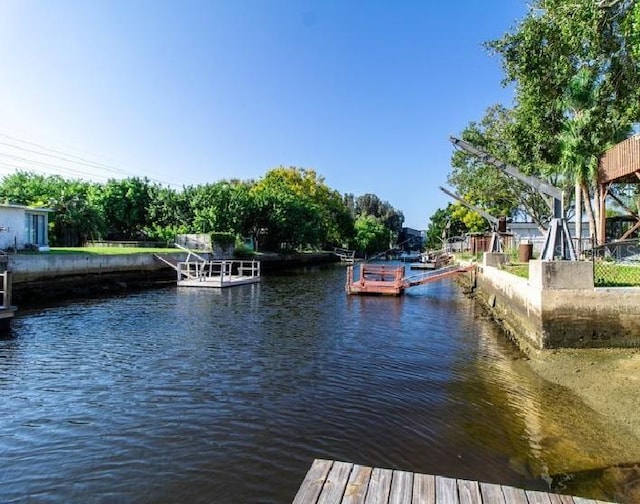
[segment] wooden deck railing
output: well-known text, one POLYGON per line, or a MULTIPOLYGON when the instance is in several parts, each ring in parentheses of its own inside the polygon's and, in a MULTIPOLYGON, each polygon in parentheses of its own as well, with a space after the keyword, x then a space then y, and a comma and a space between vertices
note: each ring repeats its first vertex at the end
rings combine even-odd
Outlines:
POLYGON ((634 136, 616 145, 607 151, 600 159, 598 176, 600 183, 606 183, 632 175, 636 172, 640 171, 640 136, 634 136))

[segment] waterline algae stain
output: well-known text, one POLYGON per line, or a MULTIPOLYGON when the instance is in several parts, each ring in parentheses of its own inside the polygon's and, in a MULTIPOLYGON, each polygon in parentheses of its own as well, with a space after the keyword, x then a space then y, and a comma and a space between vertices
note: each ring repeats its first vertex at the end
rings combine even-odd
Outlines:
POLYGON ((548 384, 532 373, 523 357, 455 285, 448 282, 413 288, 402 299, 350 298, 344 294, 344 267, 308 268, 303 275, 267 275, 262 283, 222 291, 170 288, 25 312, 15 320, 13 338, 0 341, 0 439, 6 464, 0 479, 0 492, 7 501, 31 498, 57 502, 85 502, 88 498, 118 501, 290 502, 314 458, 346 460, 361 464, 494 482, 540 490, 550 489, 632 503, 631 491, 610 484, 612 471, 601 468, 640 461, 633 439, 609 426, 565 389, 548 384))

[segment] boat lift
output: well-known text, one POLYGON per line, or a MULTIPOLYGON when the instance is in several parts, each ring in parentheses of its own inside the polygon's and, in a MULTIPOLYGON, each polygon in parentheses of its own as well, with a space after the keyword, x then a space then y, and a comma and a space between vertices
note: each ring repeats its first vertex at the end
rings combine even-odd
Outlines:
POLYGON ((473 211, 479 214, 491 224, 492 230, 492 234, 490 244, 489 251, 493 253, 502 253, 503 249, 502 242, 500 238, 500 232, 506 231, 506 229, 502 229, 504 221, 495 217, 483 210, 469 203, 459 196, 440 186, 440 190, 473 211))
POLYGON ((524 174, 516 168, 501 161, 461 139, 451 136, 450 141, 457 147, 479 158, 483 161, 493 165, 506 174, 528 185, 543 195, 552 198, 552 205, 553 217, 546 235, 541 257, 542 261, 565 260, 577 261, 577 257, 564 215, 563 200, 563 194, 562 190, 535 177, 524 174))

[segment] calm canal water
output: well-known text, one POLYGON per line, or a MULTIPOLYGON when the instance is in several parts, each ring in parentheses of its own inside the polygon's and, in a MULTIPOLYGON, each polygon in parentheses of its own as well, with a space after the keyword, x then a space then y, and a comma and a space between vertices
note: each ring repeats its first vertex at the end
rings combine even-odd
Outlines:
POLYGON ((402 298, 348 297, 344 294, 345 269, 339 266, 265 277, 262 283, 223 290, 166 288, 112 298, 69 303, 46 309, 21 312, 13 324, 13 337, 0 340, 0 502, 155 502, 290 503, 314 457, 522 486, 610 498, 597 468, 628 461, 619 453, 625 440, 603 439, 598 420, 565 393, 527 374, 520 354, 454 283, 448 281, 413 288, 402 298))

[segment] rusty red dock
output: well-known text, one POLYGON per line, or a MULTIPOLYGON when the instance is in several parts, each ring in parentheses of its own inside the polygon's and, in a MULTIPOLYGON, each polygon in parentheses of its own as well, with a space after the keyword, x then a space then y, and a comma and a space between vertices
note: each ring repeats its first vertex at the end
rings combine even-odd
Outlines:
POLYGON ((372 294, 397 296, 403 293, 405 287, 404 282, 405 270, 404 266, 373 265, 369 264, 360 264, 358 277, 354 279, 354 266, 349 266, 347 272, 347 282, 346 289, 349 294, 372 294))
POLYGON ((405 266, 361 264, 359 270, 359 275, 355 273, 354 266, 348 266, 347 273, 346 292, 351 295, 384 295, 397 296, 402 295, 407 288, 441 280, 469 270, 475 266, 461 267, 453 266, 421 274, 405 277, 405 266))

